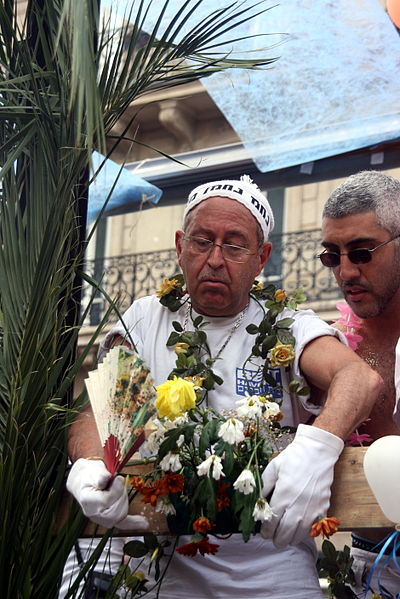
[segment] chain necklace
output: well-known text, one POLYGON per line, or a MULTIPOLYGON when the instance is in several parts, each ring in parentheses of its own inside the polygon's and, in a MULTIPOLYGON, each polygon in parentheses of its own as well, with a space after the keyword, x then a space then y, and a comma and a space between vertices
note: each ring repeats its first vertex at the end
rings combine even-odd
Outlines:
MULTIPOLYGON (((249 301, 245 307, 238 316, 229 332, 227 337, 222 345, 217 352, 213 360, 217 360, 220 356, 222 352, 226 347, 235 332, 240 326, 243 320, 249 305, 249 301)), ((187 329, 191 308, 191 303, 189 300, 187 303, 183 327, 186 332, 187 329)))

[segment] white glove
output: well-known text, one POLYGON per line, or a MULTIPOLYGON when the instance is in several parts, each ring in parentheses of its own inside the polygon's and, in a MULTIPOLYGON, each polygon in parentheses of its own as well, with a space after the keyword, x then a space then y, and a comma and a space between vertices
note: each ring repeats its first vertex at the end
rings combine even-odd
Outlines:
POLYGON ((291 444, 269 463, 262 476, 264 485, 263 492, 266 497, 273 491, 272 497, 269 502, 274 515, 270 521, 263 524, 261 528, 261 536, 271 539, 278 548, 291 544, 296 544, 309 537, 311 525, 320 517, 326 517, 329 506, 335 464, 344 446, 343 441, 336 436, 322 429, 312 426, 300 424, 294 439, 291 444))
POLYGON ((110 486, 106 488, 110 481, 111 475, 101 460, 91 460, 80 458, 73 465, 68 476, 66 485, 69 492, 73 495, 80 505, 84 514, 92 521, 106 528, 110 528, 116 526, 121 529, 135 529, 143 531, 147 530, 149 526, 147 518, 137 515, 128 515, 129 501, 123 477, 119 476, 115 477, 110 486))

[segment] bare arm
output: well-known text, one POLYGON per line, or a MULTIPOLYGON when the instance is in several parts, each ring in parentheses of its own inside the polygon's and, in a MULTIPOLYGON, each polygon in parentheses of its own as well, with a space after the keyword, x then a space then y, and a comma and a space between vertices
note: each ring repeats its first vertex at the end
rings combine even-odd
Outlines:
MULTIPOLYGON (((68 451, 70 459, 74 462, 79 458, 96 457, 103 458, 103 448, 98 434, 96 425, 91 407, 89 406, 78 415, 72 424, 69 431, 68 446, 68 451)), ((109 349, 117 345, 125 345, 131 347, 121 336, 117 335, 110 341, 109 349)))
POLYGON ((345 440, 352 431, 368 417, 377 398, 383 387, 383 381, 378 373, 371 368, 351 350, 345 346, 335 338, 330 336, 322 336, 309 343, 303 352, 300 361, 300 367, 309 384, 323 390, 328 391, 324 409, 314 422, 313 426, 323 429, 345 440))

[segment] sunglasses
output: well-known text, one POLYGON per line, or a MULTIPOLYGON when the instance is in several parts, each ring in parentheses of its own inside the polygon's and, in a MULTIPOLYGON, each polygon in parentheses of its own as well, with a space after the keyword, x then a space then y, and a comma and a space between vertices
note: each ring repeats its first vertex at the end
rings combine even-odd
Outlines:
POLYGON ((364 248, 359 248, 345 252, 335 252, 327 250, 315 256, 320 259, 323 265, 330 268, 336 267, 340 265, 340 257, 346 255, 353 264, 365 264, 371 261, 373 252, 377 249, 384 246, 400 237, 400 233, 392 238, 370 249, 364 248))

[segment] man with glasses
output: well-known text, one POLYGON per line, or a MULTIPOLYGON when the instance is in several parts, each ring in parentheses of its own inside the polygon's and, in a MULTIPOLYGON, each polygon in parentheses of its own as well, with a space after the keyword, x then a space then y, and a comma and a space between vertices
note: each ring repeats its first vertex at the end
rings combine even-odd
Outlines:
MULTIPOLYGON (((322 321, 311 310, 285 313, 293 318, 292 332, 296 340, 296 358, 290 367, 276 367, 276 376, 281 384, 279 391, 284 417, 283 424, 299 426, 293 442, 271 462, 263 473, 264 495, 271 496, 272 520, 262 526, 262 535, 253 535, 245 546, 240 535, 233 535, 221 545, 217 555, 189 557, 174 553, 159 595, 164 599, 203 599, 218 598, 285 599, 294 598, 321 599, 322 595, 315 569, 315 546, 309 534, 311 523, 327 513, 334 466, 343 448, 343 439, 367 417, 381 388, 380 378, 368 365, 337 339, 340 333, 322 321), (304 411, 315 418, 312 426, 298 421, 299 406, 290 398, 289 383, 292 377, 314 389, 311 396, 302 398, 304 411), (321 394, 326 394, 324 408, 320 402, 321 394)), ((275 221, 267 198, 247 175, 238 180, 224 180, 201 185, 191 192, 185 211, 182 230, 176 232, 175 240, 178 260, 183 273, 189 300, 172 313, 154 295, 136 300, 123 316, 125 327, 120 322, 108 333, 102 346, 104 350, 117 343, 125 342, 128 330, 140 356, 146 361, 157 385, 163 383, 174 368, 176 356, 173 348, 165 345, 176 320, 184 330, 193 330, 193 321, 199 315, 206 316, 207 345, 215 374, 224 382, 208 392, 208 404, 218 410, 234 410, 236 401, 248 395, 264 395, 272 391, 259 382, 257 375, 264 363, 263 358, 255 356, 244 366, 254 344, 254 337, 246 331, 247 325, 260 323, 264 315, 263 307, 250 293, 254 282, 268 260, 273 246, 267 239, 275 221), (250 380, 251 390, 245 385, 250 380)), ((89 504, 91 517, 96 520, 98 516, 94 507, 97 501, 104 523, 104 513, 110 510, 109 526, 115 525, 126 516, 126 506, 114 510, 115 497, 107 497, 114 484, 102 491, 107 473, 102 462, 79 458, 101 454, 102 449, 87 413, 80 416, 71 431, 70 450, 73 463, 67 486, 84 508, 89 504), (93 474, 95 466, 103 471, 103 479, 96 484, 93 474)))
MULTIPOLYGON (((319 256, 321 262, 332 270, 338 284, 349 306, 360 321, 356 332, 362 337, 355 352, 382 376, 385 386, 367 421, 357 431, 372 441, 385 435, 400 435, 400 420, 396 402, 396 393, 394 377, 395 365, 395 349, 400 336, 400 181, 379 171, 363 171, 349 177, 331 194, 324 207, 322 226, 322 245, 326 248, 319 256)), ((357 591, 361 596, 363 586, 383 544, 382 539, 388 531, 364 530, 352 536, 354 563, 357 581, 357 591)), ((400 570, 390 563, 380 584, 396 597, 400 590, 400 570)), ((375 576, 370 586, 378 593, 378 582, 375 576)))

